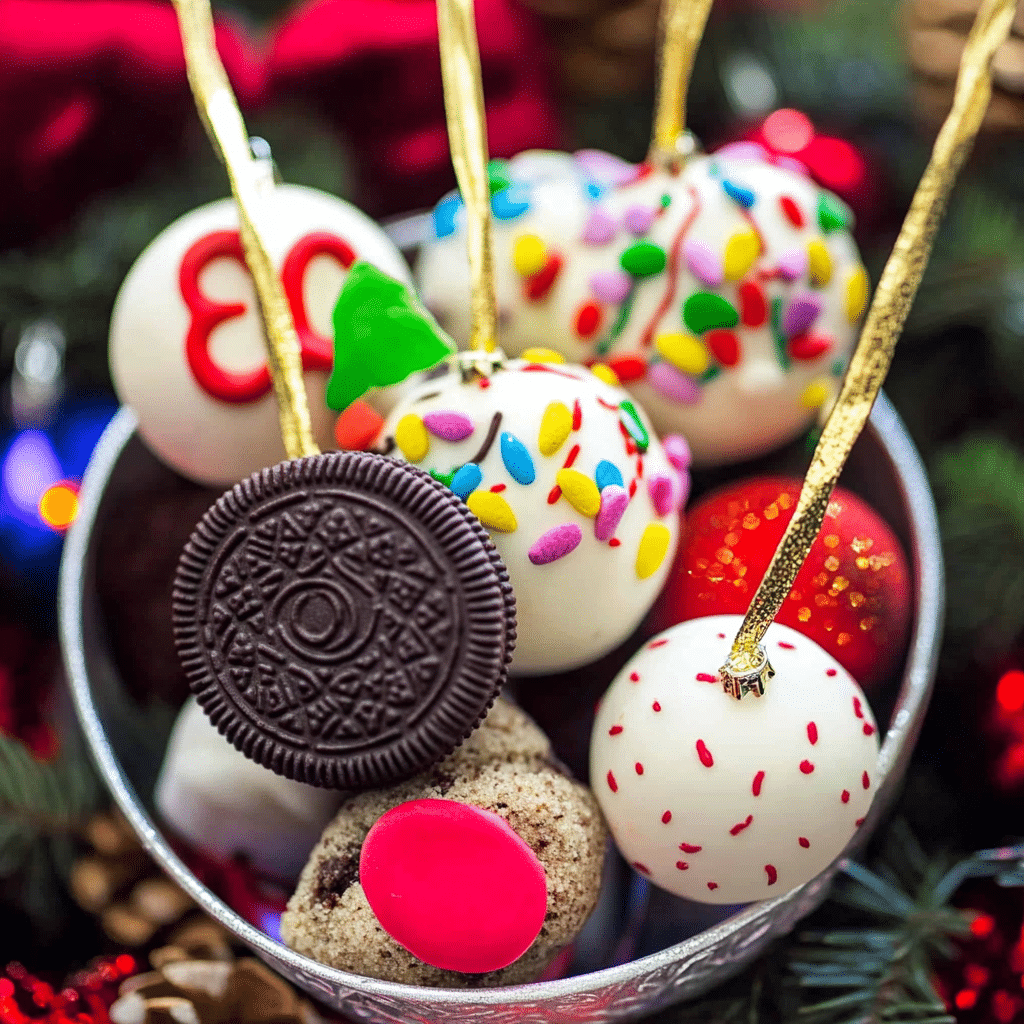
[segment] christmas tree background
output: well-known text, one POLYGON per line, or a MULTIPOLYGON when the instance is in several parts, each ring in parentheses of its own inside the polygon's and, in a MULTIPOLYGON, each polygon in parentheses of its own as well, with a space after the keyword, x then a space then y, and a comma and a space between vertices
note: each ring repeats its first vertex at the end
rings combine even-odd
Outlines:
MULTIPOLYGON (((960 180, 886 387, 928 466, 938 508, 949 584, 946 627, 933 703, 895 820, 881 830, 868 859, 877 874, 855 868, 831 903, 736 982, 691 1008, 666 1012, 662 1020, 794 1019, 801 1005, 808 1021, 943 1019, 920 985, 926 978, 959 1020, 1024 1020, 1023 963, 1012 959, 1023 926, 1021 893, 997 897, 993 877, 1017 884, 1020 865, 970 855, 1024 837, 1024 610, 1024 206, 1019 187, 1024 137, 985 135, 960 180), (983 879, 959 888, 948 872, 964 862, 983 879), (947 908, 950 899, 981 913, 973 918, 947 908), (989 972, 974 988, 967 967, 989 972)), ((708 146, 751 135, 777 107, 803 112, 823 139, 820 171, 854 205, 864 260, 876 280, 929 152, 931 125, 915 104, 915 84, 906 56, 905 11, 884 0, 793 6, 729 4, 715 14, 699 53, 691 101, 691 125, 708 146)), ((0 557, 0 921, 0 965, 17 958, 55 984, 96 957, 114 955, 122 945, 72 895, 70 880, 84 853, 96 853, 88 829, 106 800, 78 740, 61 686, 54 617, 57 546, 25 547, 5 523, 0 557)), ((17 379, 16 354, 32 336, 56 331, 65 347, 61 411, 111 407, 105 344, 111 308, 123 276, 147 243, 178 215, 225 194, 224 175, 193 117, 178 117, 172 138, 149 139, 107 173, 53 191, 52 202, 5 217, 0 229, 0 381, 17 379)), ((283 178, 359 201, 359 147, 313 104, 296 94, 256 104, 247 114, 250 131, 268 140, 283 178)), ((599 148, 639 161, 649 140, 653 88, 642 67, 632 92, 560 93, 567 148, 599 148)), ((256 39, 287 12, 276 0, 251 0, 230 10, 256 39)), ((0 441, 6 447, 17 433, 18 394, 4 407, 0 441)), ((590 73, 582 56, 566 82, 590 73)), ((391 213, 405 208, 400 194, 389 196, 391 213)), ((81 449, 96 433, 90 426, 78 441, 81 449)))

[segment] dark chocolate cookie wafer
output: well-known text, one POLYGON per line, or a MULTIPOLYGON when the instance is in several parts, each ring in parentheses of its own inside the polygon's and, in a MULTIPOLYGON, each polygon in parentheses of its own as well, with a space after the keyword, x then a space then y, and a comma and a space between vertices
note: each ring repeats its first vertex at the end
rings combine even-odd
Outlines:
POLYGON ((515 641, 515 604, 506 569, 482 525, 450 491, 420 470, 378 455, 345 452, 288 461, 255 474, 222 496, 199 523, 181 558, 174 589, 175 641, 189 684, 219 731, 250 758, 289 778, 324 787, 355 790, 385 786, 417 774, 452 751, 480 722, 505 680, 515 641))

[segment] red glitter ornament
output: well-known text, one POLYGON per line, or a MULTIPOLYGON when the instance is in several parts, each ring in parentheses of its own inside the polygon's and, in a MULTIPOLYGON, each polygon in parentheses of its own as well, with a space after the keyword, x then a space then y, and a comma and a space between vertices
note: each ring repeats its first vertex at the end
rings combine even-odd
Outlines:
MULTIPOLYGON (((910 614, 910 574, 902 547, 890 528, 864 501, 842 488, 836 488, 818 536, 776 620, 795 629, 827 649, 864 687, 880 682, 895 669, 906 643, 910 614)), ((802 482, 795 478, 765 477, 741 481, 704 498, 688 510, 685 530, 667 584, 650 617, 652 631, 659 632, 680 622, 708 615, 745 613, 795 509, 802 482)))

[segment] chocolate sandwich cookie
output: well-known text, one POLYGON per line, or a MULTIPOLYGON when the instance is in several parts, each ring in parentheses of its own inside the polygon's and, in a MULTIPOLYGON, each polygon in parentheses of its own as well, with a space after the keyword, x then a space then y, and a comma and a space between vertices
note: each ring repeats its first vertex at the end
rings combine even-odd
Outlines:
POLYGON ((289 778, 323 787, 358 790, 385 786, 415 775, 450 753, 481 721, 505 681, 515 641, 515 603, 507 572, 486 531, 458 498, 424 472, 378 455, 345 452, 288 461, 255 474, 223 495, 199 523, 181 557, 174 589, 175 644, 191 689, 218 729, 248 757, 289 778))

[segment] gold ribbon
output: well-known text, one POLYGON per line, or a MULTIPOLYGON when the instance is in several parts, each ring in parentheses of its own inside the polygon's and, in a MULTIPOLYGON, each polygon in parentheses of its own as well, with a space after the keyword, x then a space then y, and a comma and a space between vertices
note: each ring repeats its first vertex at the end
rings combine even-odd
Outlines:
POLYGON ((727 691, 737 696, 752 688, 751 676, 772 671, 760 642, 783 603, 819 531, 833 490, 853 445, 864 426, 891 363, 896 344, 921 281, 948 196, 982 122, 991 94, 991 61, 1012 28, 1016 0, 983 0, 961 61, 952 109, 943 125, 896 242, 877 287, 863 330, 835 405, 824 428, 806 476, 794 515, 756 592, 721 674, 727 691))
POLYGON ((697 147, 686 131, 685 115, 687 94, 696 54, 711 8, 712 0, 663 0, 660 29, 661 41, 660 70, 649 160, 662 166, 679 166, 697 147))
POLYGON ((488 156, 481 71, 472 0, 437 0, 438 30, 447 124, 453 165, 466 210, 468 251, 471 287, 471 317, 470 348, 478 352, 493 352, 496 347, 496 311, 490 229, 490 192, 487 168, 488 156))
POLYGON ((301 364, 301 350, 293 320, 279 276, 263 240, 266 199, 274 184, 265 164, 253 158, 246 128, 216 49, 214 28, 209 0, 174 0, 184 46, 188 78, 200 115, 216 152, 224 162, 239 215, 240 233, 245 259, 254 283, 264 323, 269 367, 278 405, 282 437, 289 459, 319 453, 314 441, 301 364))

